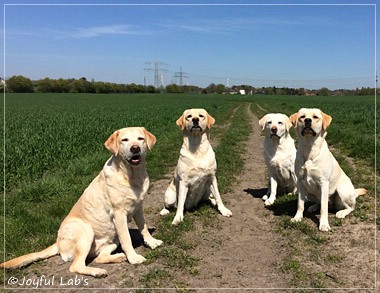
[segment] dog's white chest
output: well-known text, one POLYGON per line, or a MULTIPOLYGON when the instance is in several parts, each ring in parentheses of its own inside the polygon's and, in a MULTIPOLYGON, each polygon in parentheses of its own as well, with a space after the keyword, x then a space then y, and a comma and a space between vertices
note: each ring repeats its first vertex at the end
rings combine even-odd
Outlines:
POLYGON ((317 194, 320 192, 320 188, 321 182, 320 183, 321 175, 321 171, 319 167, 311 160, 309 160, 305 162, 305 164, 301 167, 300 174, 300 178, 308 192, 312 194, 317 194))

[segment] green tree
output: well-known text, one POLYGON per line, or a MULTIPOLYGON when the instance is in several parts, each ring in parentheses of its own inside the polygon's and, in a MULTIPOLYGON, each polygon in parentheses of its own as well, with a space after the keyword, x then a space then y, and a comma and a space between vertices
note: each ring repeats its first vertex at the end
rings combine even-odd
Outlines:
POLYGON ((13 76, 6 81, 7 85, 7 89, 9 92, 20 93, 27 93, 34 92, 34 86, 32 82, 29 78, 19 75, 17 76, 13 76))
POLYGON ((221 84, 217 84, 216 87, 216 93, 221 94, 224 92, 225 92, 225 85, 221 84))
POLYGON ((171 84, 166 86, 166 91, 169 93, 179 93, 181 92, 181 88, 177 85, 175 84, 171 84))
POLYGON ((44 93, 53 92, 54 90, 54 81, 47 77, 43 79, 37 81, 36 85, 37 87, 37 91, 40 92, 44 93))
POLYGON ((330 92, 328 88, 324 87, 323 87, 317 91, 317 95, 320 96, 329 96, 330 94, 330 92))

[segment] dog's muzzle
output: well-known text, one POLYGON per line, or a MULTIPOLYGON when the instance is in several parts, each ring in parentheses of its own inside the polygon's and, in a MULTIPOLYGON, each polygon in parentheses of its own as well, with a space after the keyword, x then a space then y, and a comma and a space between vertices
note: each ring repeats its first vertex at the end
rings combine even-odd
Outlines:
POLYGON ((270 130, 271 132, 270 136, 271 138, 275 137, 279 138, 281 137, 277 135, 277 128, 276 127, 272 127, 270 130))
POLYGON ((142 159, 141 154, 140 155, 141 150, 139 146, 135 145, 133 145, 130 149, 131 154, 132 152, 132 156, 128 157, 126 157, 127 162, 132 165, 136 166, 140 164, 142 159))
POLYGON ((199 118, 193 118, 192 121, 193 125, 190 130, 192 132, 194 130, 202 131, 202 129, 199 125, 199 118))
POLYGON ((202 129, 199 125, 195 126, 193 125, 190 130, 191 132, 195 130, 202 131, 202 129))
POLYGON ((309 135, 316 136, 316 132, 312 129, 313 128, 309 126, 305 126, 302 130, 301 132, 302 136, 309 135))

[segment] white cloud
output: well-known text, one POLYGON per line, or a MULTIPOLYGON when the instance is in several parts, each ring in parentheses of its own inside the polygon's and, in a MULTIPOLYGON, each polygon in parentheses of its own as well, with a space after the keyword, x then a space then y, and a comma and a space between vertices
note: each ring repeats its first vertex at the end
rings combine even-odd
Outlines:
POLYGON ((140 30, 136 27, 131 25, 110 25, 108 26, 98 26, 86 28, 78 28, 70 32, 66 32, 67 36, 78 38, 89 38, 107 35, 145 35, 149 33, 144 30, 140 30))

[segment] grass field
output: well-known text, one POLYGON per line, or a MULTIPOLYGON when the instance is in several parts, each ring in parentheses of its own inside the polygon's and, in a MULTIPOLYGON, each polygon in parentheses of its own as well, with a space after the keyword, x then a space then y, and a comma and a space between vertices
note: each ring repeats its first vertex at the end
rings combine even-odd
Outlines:
POLYGON ((176 162, 182 139, 175 122, 185 108, 198 107, 206 108, 218 123, 232 123, 228 132, 220 131, 221 141, 216 150, 220 188, 222 192, 229 188, 233 174, 237 175, 244 159, 233 144, 236 139, 243 141, 249 132, 241 106, 237 111, 234 121, 229 121, 232 112, 246 102, 252 103, 252 108, 259 116, 269 112, 281 112, 289 115, 296 112, 302 107, 317 107, 334 117, 327 138, 328 142, 344 155, 360 160, 375 171, 375 141, 380 135, 375 136, 375 103, 373 97, 307 97, 263 96, 197 95, 106 95, 84 94, 7 94, 5 113, 5 203, 5 213, 1 218, 5 225, 5 254, 1 254, 0 260, 6 259, 43 248, 54 242, 59 224, 85 188, 101 169, 105 161, 110 155, 103 146, 104 142, 114 130, 128 126, 144 126, 157 137, 157 143, 148 157, 148 171, 152 181, 161 178, 176 162), (231 162, 230 152, 235 152, 231 162))

